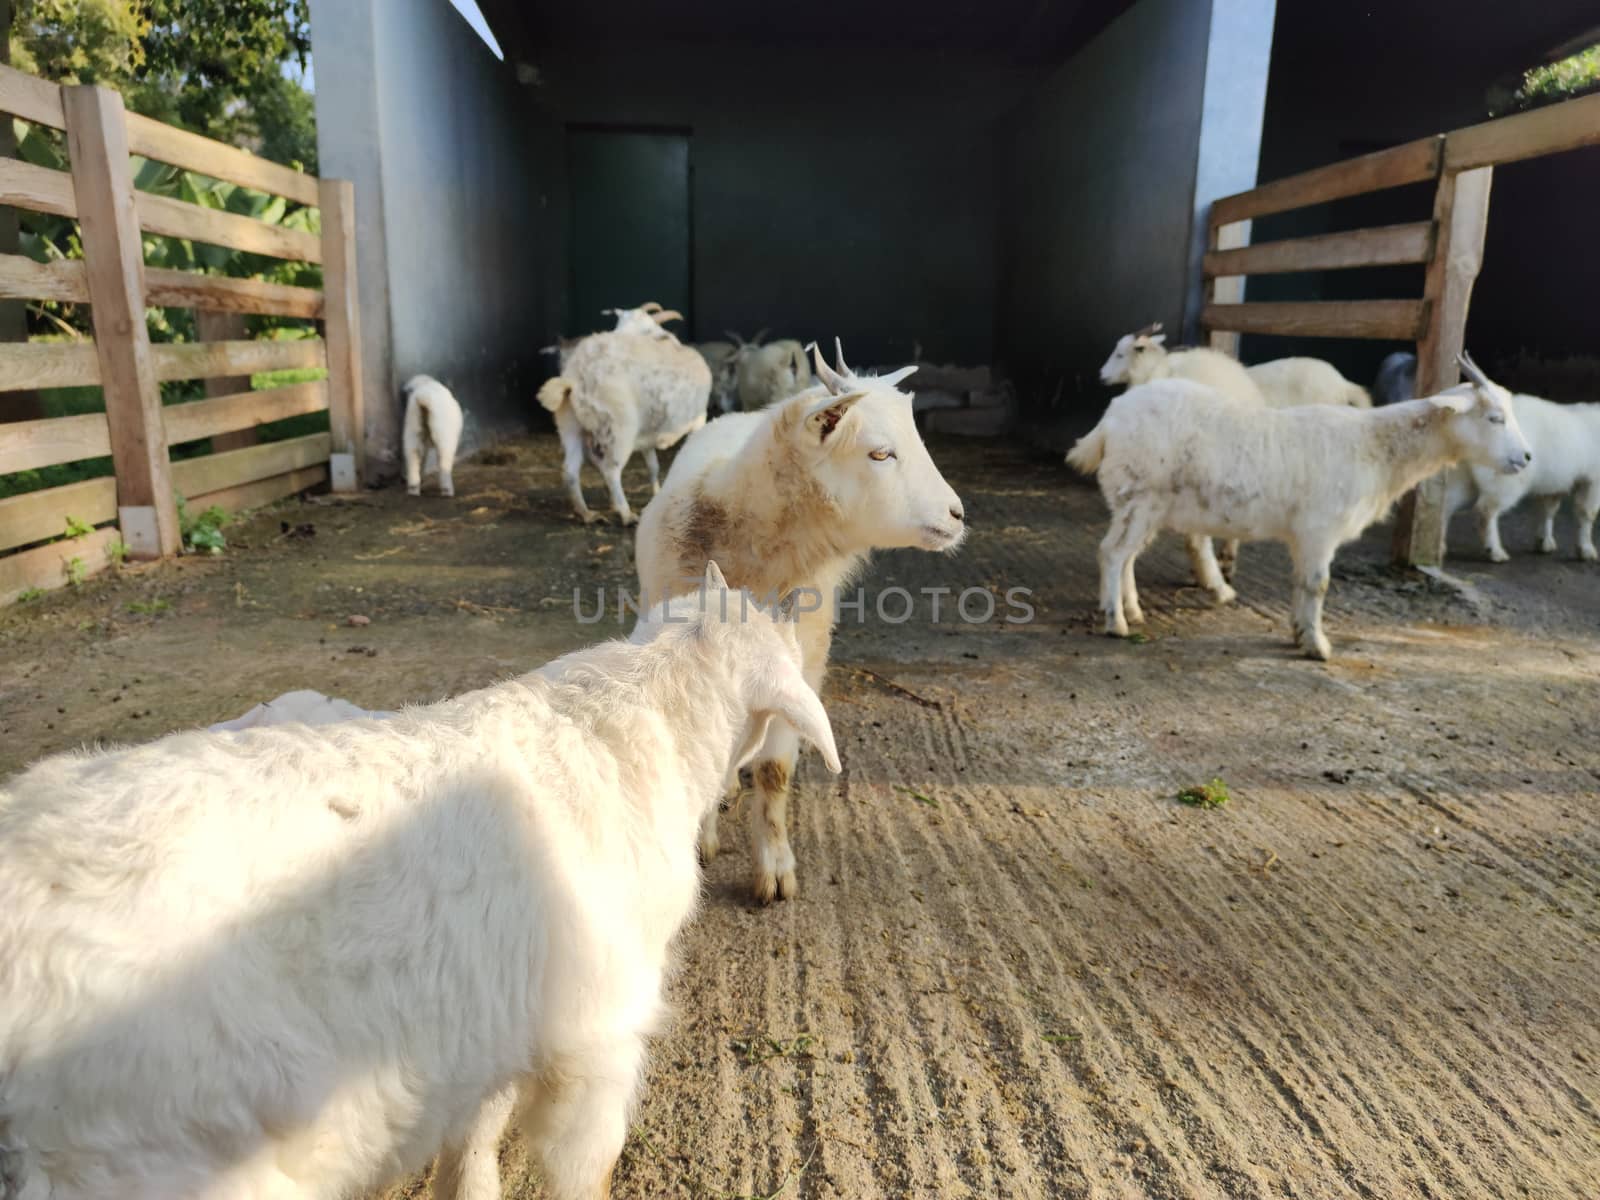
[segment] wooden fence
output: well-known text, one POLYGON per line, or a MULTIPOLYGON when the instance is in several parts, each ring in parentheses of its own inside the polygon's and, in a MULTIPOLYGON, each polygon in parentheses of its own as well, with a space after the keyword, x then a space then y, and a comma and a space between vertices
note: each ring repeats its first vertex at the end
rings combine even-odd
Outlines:
POLYGON ((176 493, 196 510, 214 505, 230 510, 258 505, 330 479, 335 490, 356 489, 364 467, 352 184, 309 175, 124 110, 120 94, 98 87, 58 85, 0 66, 0 120, 14 117, 65 132, 71 173, 0 158, 0 203, 78 220, 84 259, 46 262, 0 253, 0 298, 71 301, 90 305, 94 339, 73 344, 0 344, 0 390, 97 385, 104 391, 104 413, 0 424, 0 474, 110 455, 115 475, 0 499, 0 604, 31 588, 54 587, 103 567, 118 540, 132 559, 170 556, 181 548, 176 493), (136 155, 320 209, 321 236, 134 189, 129 155, 136 155), (144 266, 142 232, 322 265, 322 290, 144 266), (232 340, 152 345, 145 320, 146 306, 191 308, 205 314, 265 314, 321 320, 324 337, 294 341, 232 340), (328 410, 331 432, 231 449, 239 432, 285 417, 328 410), (242 377, 240 390, 209 385, 206 399, 162 407, 161 382, 242 377), (325 366, 326 380, 249 391, 250 373, 325 366), (173 463, 168 446, 211 436, 219 452, 173 463), (63 533, 69 517, 89 525, 117 522, 86 536, 34 546, 63 533))
MULTIPOLYGON (((1432 394, 1460 381, 1455 356, 1461 351, 1473 284, 1480 269, 1494 165, 1600 144, 1600 94, 1419 140, 1267 184, 1214 202, 1209 219, 1209 252, 1203 258, 1208 300, 1200 319, 1212 346, 1236 355, 1240 333, 1413 340, 1418 344, 1417 394, 1432 394), (1251 219, 1431 179, 1436 185, 1431 220, 1249 245, 1251 219), (1424 294, 1417 300, 1244 303, 1245 276, 1381 266, 1396 264, 1425 264, 1424 294)), ((1394 558, 1410 565, 1436 565, 1444 559, 1443 477, 1427 481, 1402 502, 1395 530, 1394 558)))

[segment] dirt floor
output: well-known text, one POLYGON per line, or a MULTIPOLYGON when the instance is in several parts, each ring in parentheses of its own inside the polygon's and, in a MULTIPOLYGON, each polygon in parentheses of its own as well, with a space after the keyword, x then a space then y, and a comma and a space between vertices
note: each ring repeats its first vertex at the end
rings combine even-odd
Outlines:
MULTIPOLYGON (((1600 1197, 1600 568, 1562 557, 1537 558, 1526 519, 1509 523, 1510 565, 1455 558, 1463 590, 1384 569, 1385 529, 1340 555, 1327 620, 1338 658, 1326 667, 1295 657, 1287 640, 1287 562, 1277 547, 1245 547, 1237 607, 1216 612, 1190 587, 1180 544, 1164 539, 1140 566, 1149 624, 1139 642, 1091 636, 1101 500, 1059 464, 1012 447, 946 443, 933 450, 966 503, 973 535, 960 556, 880 555, 866 586, 1032 588, 1030 624, 931 619, 925 598, 912 622, 846 621, 825 695, 847 766, 837 782, 808 761, 793 814, 800 897, 764 911, 747 902, 743 817, 730 816, 671 990, 676 1019, 656 1047, 646 1097, 616 1177, 616 1197, 1372 1197, 1600 1197), (1219 777, 1232 795, 1221 809, 1186 808, 1175 794, 1219 777)), ((631 534, 568 519, 551 438, 460 469, 456 501, 384 491, 349 502, 292 502, 230 529, 226 555, 136 571, 0 613, 0 773, 95 738, 134 739, 232 716, 281 691, 305 685, 373 707, 428 700, 487 683, 624 627, 575 621, 572 592, 632 583, 631 534)), ((515 1142, 505 1148, 509 1196, 541 1195, 515 1142)))

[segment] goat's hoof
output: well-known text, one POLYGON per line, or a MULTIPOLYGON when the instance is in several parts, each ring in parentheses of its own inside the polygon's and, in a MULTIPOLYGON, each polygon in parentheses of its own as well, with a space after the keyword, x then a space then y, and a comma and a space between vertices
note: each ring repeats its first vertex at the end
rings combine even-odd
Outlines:
POLYGON ((1305 650, 1307 657, 1319 661, 1325 662, 1330 660, 1332 656, 1331 644, 1325 636, 1318 634, 1305 643, 1305 650))
POLYGON ((408 485, 406 491, 408 496, 420 496, 420 486, 412 486, 408 485))
POLYGON ((1556 553, 1558 547, 1556 541, 1552 538, 1540 540, 1537 548, 1539 553, 1546 554, 1552 554, 1556 553))
POLYGON ((591 525, 603 519, 601 515, 592 511, 583 511, 576 514, 584 525, 591 525))
POLYGON ((1129 637, 1129 627, 1126 618, 1120 613, 1116 616, 1107 618, 1104 631, 1106 636, 1121 638, 1129 637))
POLYGON ((1600 559, 1600 554, 1597 554, 1595 546, 1585 547, 1580 549, 1580 557, 1583 561, 1594 562, 1600 559))
POLYGON ((720 842, 718 837, 714 836, 700 838, 698 846, 699 856, 702 865, 706 865, 712 862, 718 855, 720 851, 720 842))
POLYGON ((441 488, 440 493, 441 496, 445 497, 454 498, 455 493, 453 488, 441 488))
POLYGON ((621 526, 626 527, 631 526, 637 523, 637 516, 631 513, 620 514, 619 519, 621 526))
POLYGON ((1487 557, 1490 562, 1499 563, 1504 563, 1509 561, 1509 555, 1504 549, 1495 549, 1488 552, 1487 557))
POLYGON ((770 872, 761 872, 755 878, 752 889, 752 897, 757 904, 763 907, 770 906, 779 894, 778 880, 775 874, 770 872))
POLYGON ((794 898, 797 894, 797 881, 795 871, 791 869, 779 875, 777 882, 777 899, 786 900, 794 898))
POLYGON ((1237 591, 1226 583, 1212 593, 1214 604, 1218 606, 1224 606, 1233 603, 1237 598, 1237 591))

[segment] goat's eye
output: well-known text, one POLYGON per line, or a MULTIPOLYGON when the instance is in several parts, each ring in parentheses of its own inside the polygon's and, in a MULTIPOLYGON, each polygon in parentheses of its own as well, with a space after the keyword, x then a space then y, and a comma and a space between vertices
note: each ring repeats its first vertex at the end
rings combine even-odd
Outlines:
POLYGON ((1490 413, 1487 418, 1490 424, 1503 425, 1506 423, 1506 419, 1503 415, 1496 413, 1490 413))
POLYGON ((880 449, 869 452, 869 458, 877 462, 882 462, 896 457, 894 451, 886 449, 880 449))
POLYGON ((1135 353, 1141 353, 1145 351, 1146 347, 1141 345, 1133 348, 1135 353))

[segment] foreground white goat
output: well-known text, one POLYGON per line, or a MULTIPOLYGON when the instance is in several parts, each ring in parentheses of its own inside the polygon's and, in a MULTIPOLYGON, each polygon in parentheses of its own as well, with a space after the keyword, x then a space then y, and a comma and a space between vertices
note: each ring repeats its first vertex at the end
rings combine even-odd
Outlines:
POLYGON ((1141 621, 1132 562, 1162 528, 1193 535, 1280 540, 1288 544, 1294 564, 1292 615, 1295 637, 1310 656, 1327 660, 1332 650, 1320 623, 1333 552, 1387 512, 1395 499, 1426 477, 1459 459, 1505 474, 1523 470, 1531 457, 1505 390, 1492 383, 1463 356, 1463 365, 1474 382, 1433 397, 1369 410, 1321 405, 1261 412, 1185 380, 1157 380, 1114 398, 1101 422, 1066 457, 1070 466, 1096 474, 1113 519, 1100 549, 1101 604, 1108 634, 1127 636, 1129 623, 1141 621))
POLYGON ((646 1037, 657 1023, 670 942, 697 902, 697 824, 717 802, 728 768, 757 747, 774 716, 816 743, 831 770, 840 768, 826 713, 802 675, 793 624, 773 619, 706 566, 703 591, 653 611, 630 640, 573 653, 530 675, 389 720, 172 735, 143 747, 50 758, 0 787, 0 1186, 8 1200, 326 1198, 362 1195, 422 1167, 443 1147, 436 1194, 467 1200, 499 1196, 495 1146, 516 1094, 520 1124, 553 1200, 598 1200, 622 1146, 643 1072, 646 1037))
MULTIPOLYGON (((1100 372, 1103 383, 1132 387, 1158 379, 1181 378, 1200 383, 1241 404, 1265 408, 1268 403, 1256 381, 1240 362, 1227 354, 1204 347, 1166 351, 1160 322, 1120 338, 1100 372)), ((1215 604, 1230 604, 1237 596, 1232 584, 1240 541, 1230 538, 1217 554, 1209 537, 1191 536, 1185 539, 1195 581, 1212 594, 1215 604)))
POLYGON ((1347 379, 1332 365, 1323 360, 1309 357, 1289 357, 1269 361, 1247 368, 1247 373, 1256 384, 1268 405, 1275 408, 1296 407, 1311 404, 1344 405, 1361 408, 1372 408, 1372 399, 1366 388, 1347 379))
POLYGON ((453 496, 453 464, 463 426, 463 411, 451 392, 437 380, 427 375, 417 375, 407 381, 402 390, 406 400, 402 437, 408 495, 419 495, 425 457, 430 444, 436 453, 441 495, 453 496))
MULTIPOLYGON (((962 503, 940 474, 917 433, 910 396, 893 386, 916 368, 907 367, 880 378, 858 377, 846 367, 840 351, 833 371, 816 351, 816 369, 821 385, 759 413, 724 415, 693 435, 678 453, 663 489, 643 512, 635 545, 641 592, 651 600, 689 585, 713 556, 736 584, 764 597, 806 588, 798 619, 806 682, 820 692, 836 615, 835 596, 875 548, 916 547, 933 551, 953 551, 966 534, 962 503)), ((795 731, 775 720, 753 766, 760 810, 751 816, 754 897, 763 904, 796 894, 795 860, 787 834, 787 798, 798 750, 795 731)), ((715 808, 707 813, 701 850, 708 860, 719 850, 715 808)))
POLYGON ((1600 509, 1600 404, 1559 404, 1530 395, 1514 394, 1510 406, 1534 456, 1530 469, 1510 477, 1461 463, 1447 474, 1445 516, 1474 503, 1484 549, 1490 561, 1503 562, 1509 558, 1499 535, 1500 516, 1528 497, 1534 497, 1541 514, 1539 551, 1553 554, 1557 548, 1553 525, 1563 497, 1572 495, 1578 556, 1587 561, 1597 560, 1592 528, 1600 509))
POLYGON ((605 478, 614 509, 625 526, 635 519, 621 485, 622 470, 635 450, 643 451, 654 492, 660 489, 658 454, 704 424, 712 376, 704 358, 669 335, 663 338, 607 331, 586 337, 566 356, 559 375, 545 382, 537 395, 541 405, 553 413, 564 452, 563 475, 574 510, 587 523, 597 519, 583 498, 580 475, 584 460, 591 462, 605 478))

